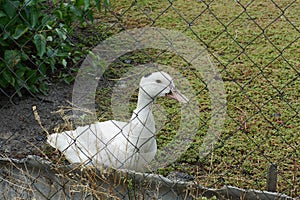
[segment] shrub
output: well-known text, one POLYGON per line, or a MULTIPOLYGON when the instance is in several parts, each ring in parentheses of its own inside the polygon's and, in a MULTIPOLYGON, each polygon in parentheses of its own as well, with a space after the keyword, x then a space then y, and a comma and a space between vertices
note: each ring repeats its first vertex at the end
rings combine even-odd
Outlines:
MULTIPOLYGON (((74 22, 83 22, 87 20, 93 21, 93 11, 92 7, 96 7, 100 12, 102 4, 106 8, 111 3, 107 0, 79 0, 67 2, 54 0, 23 0, 19 1, 11 0, 0 0, 0 27, 1 31, 0 40, 0 89, 3 90, 13 88, 20 97, 25 90, 33 94, 41 92, 46 93, 48 80, 54 73, 59 74, 78 61, 83 54, 80 45, 75 45, 70 38, 73 33, 74 22)), ((73 76, 63 76, 64 82, 72 82, 73 76)))

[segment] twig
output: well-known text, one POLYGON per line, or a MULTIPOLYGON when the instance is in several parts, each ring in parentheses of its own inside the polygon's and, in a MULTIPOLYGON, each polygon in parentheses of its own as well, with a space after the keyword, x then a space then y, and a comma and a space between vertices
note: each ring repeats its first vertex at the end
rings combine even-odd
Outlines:
POLYGON ((36 120, 40 126, 43 130, 45 133, 46 131, 47 136, 49 136, 49 132, 45 129, 41 122, 39 114, 38 114, 36 106, 32 106, 33 113, 36 120))

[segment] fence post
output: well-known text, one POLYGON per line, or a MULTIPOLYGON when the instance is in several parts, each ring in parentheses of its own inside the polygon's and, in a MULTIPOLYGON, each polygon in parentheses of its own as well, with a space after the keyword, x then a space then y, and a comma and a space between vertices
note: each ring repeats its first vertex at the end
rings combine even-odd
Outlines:
POLYGON ((267 174, 267 191, 274 192, 278 191, 277 190, 277 179, 278 169, 278 165, 275 163, 271 163, 269 166, 267 174))

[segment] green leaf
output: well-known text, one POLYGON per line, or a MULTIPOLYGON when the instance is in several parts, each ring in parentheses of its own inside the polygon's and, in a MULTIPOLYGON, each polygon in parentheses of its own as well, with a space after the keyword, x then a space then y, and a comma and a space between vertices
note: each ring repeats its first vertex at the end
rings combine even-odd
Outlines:
POLYGON ((5 47, 9 46, 9 44, 1 38, 0 39, 0 46, 5 47))
POLYGON ((62 59, 62 64, 65 68, 67 65, 67 61, 64 59, 62 59))
MULTIPOLYGON (((45 26, 46 27, 50 30, 52 30, 52 27, 48 24, 51 24, 51 22, 56 21, 54 19, 47 15, 48 16, 45 16, 41 19, 43 20, 40 20, 42 25, 43 23, 45 26)), ((43 29, 45 29, 44 26, 43 29)))
POLYGON ((63 14, 61 10, 55 10, 54 13, 56 13, 56 14, 59 19, 63 19, 63 14))
POLYGON ((38 93, 39 90, 38 89, 35 85, 32 84, 32 85, 27 86, 27 88, 30 92, 34 93, 38 93))
POLYGON ((0 11, 0 19, 2 17, 6 17, 7 15, 2 11, 0 11))
POLYGON ((69 84, 75 80, 75 77, 69 75, 63 78, 63 79, 65 83, 69 84))
POLYGON ((46 72, 47 74, 47 68, 45 64, 42 64, 39 68, 40 73, 44 76, 47 76, 46 72))
POLYGON ((84 0, 84 9, 85 11, 89 8, 90 4, 90 0, 84 0))
POLYGON ((10 32, 6 31, 3 33, 3 40, 5 40, 9 38, 10 36, 10 32))
POLYGON ((25 0, 25 5, 28 6, 36 6, 38 4, 38 0, 25 0))
POLYGON ((20 62, 21 58, 21 52, 17 50, 5 50, 4 55, 4 59, 6 64, 8 68, 13 69, 14 67, 15 66, 20 62))
POLYGON ((10 84, 13 86, 14 86, 15 80, 13 76, 9 70, 4 70, 3 72, 2 70, 2 75, 5 80, 10 84))
POLYGON ((2 88, 6 88, 8 86, 8 82, 1 76, 4 76, 0 74, 0 85, 2 88))
POLYGON ((30 20, 31 26, 32 28, 36 26, 38 22, 39 14, 40 16, 38 9, 34 7, 33 6, 30 10, 30 20))
POLYGON ((36 70, 33 70, 29 69, 26 73, 26 75, 24 76, 28 77, 26 82, 28 86, 31 86, 37 83, 37 80, 38 78, 36 70))
POLYGON ((47 50, 47 56, 50 57, 55 57, 56 56, 56 52, 50 47, 48 47, 47 50))
POLYGON ((110 4, 110 0, 104 0, 103 5, 104 3, 105 15, 107 12, 108 7, 112 4, 110 4))
POLYGON ((88 20, 92 22, 93 22, 94 18, 93 15, 93 11, 92 10, 88 10, 85 15, 88 20))
POLYGON ((16 91, 19 97, 22 97, 22 94, 19 87, 16 91))
POLYGON ((57 28, 55 30, 57 33, 60 39, 64 40, 68 37, 66 35, 66 30, 57 28))
POLYGON ((83 4, 84 6, 84 0, 76 0, 75 6, 76 5, 78 7, 82 6, 83 4))
POLYGON ((73 6, 71 6, 70 9, 74 16, 81 17, 83 14, 82 10, 77 7, 73 6))
POLYGON ((45 95, 47 95, 47 88, 48 90, 47 83, 46 82, 42 82, 39 86, 39 91, 41 92, 45 95))
POLYGON ((3 8, 5 12, 9 17, 9 18, 13 18, 16 14, 17 8, 19 7, 20 3, 20 1, 6 1, 6 2, 3 6, 3 8))
POLYGON ((33 41, 35 45, 39 56, 42 57, 46 51, 46 41, 45 37, 41 34, 36 34, 34 37, 34 41, 33 41))
POLYGON ((53 37, 51 36, 47 36, 46 41, 52 42, 53 41, 53 37))
POLYGON ((104 0, 104 7, 107 9, 110 5, 110 0, 104 0))
POLYGON ((100 11, 101 11, 101 0, 94 0, 94 1, 96 5, 97 10, 100 11))
POLYGON ((21 24, 17 25, 17 26, 15 30, 15 33, 11 36, 15 39, 18 39, 19 38, 28 31, 29 28, 23 25, 24 24, 21 24))
POLYGON ((21 68, 19 69, 15 72, 17 76, 17 77, 22 78, 24 76, 25 72, 24 68, 21 68))

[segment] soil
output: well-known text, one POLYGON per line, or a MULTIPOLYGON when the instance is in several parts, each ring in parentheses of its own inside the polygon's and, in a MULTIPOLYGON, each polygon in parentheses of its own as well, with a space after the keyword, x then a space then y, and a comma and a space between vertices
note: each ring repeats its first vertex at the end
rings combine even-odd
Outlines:
POLYGON ((46 145, 46 133, 39 124, 36 119, 32 110, 34 105, 40 118, 40 121, 43 126, 49 133, 53 133, 55 128, 60 126, 64 121, 59 113, 56 112, 62 107, 66 106, 70 106, 69 102, 71 101, 72 93, 72 85, 67 85, 60 83, 50 85, 47 96, 40 95, 30 96, 28 95, 21 98, 15 97, 10 101, 7 97, 0 93, 0 157, 21 158, 25 157, 30 154, 43 156, 43 150, 46 145))

